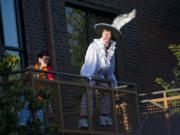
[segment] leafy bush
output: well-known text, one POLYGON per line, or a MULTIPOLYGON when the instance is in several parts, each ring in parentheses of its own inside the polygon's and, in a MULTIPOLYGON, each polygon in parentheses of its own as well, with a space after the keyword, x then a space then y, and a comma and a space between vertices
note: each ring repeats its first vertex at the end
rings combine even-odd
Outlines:
MULTIPOLYGON (((35 90, 33 90, 31 86, 25 85, 23 81, 22 80, 9 82, 8 79, 9 74, 20 61, 20 58, 15 55, 6 53, 0 60, 0 72, 2 79, 1 77, 0 84, 0 135, 25 135, 29 134, 32 135, 37 135, 41 132, 43 124, 34 114, 39 110, 46 110, 47 108, 47 104, 51 99, 53 95, 52 94, 51 90, 48 88, 42 87, 35 90), (19 113, 24 107, 28 102, 28 108, 32 114, 33 119, 31 123, 30 121, 25 125, 18 125, 19 120, 18 115, 19 113), (39 96, 43 98, 43 100, 39 100, 37 97, 39 96)), ((58 132, 59 128, 56 124, 51 124, 51 123, 46 127, 45 127, 43 132, 45 132, 49 134, 53 134, 57 132, 58 132)))
MULTIPOLYGON (((159 77, 157 77, 155 81, 156 81, 156 83, 162 86, 164 90, 166 90, 176 88, 180 86, 180 45, 176 45, 173 44, 169 45, 169 49, 172 51, 174 56, 176 56, 177 61, 178 61, 177 65, 172 71, 174 78, 171 82, 167 83, 169 82, 167 82, 163 79, 159 77)), ((175 96, 180 94, 176 92, 175 92, 171 93, 168 93, 168 96, 175 96)))

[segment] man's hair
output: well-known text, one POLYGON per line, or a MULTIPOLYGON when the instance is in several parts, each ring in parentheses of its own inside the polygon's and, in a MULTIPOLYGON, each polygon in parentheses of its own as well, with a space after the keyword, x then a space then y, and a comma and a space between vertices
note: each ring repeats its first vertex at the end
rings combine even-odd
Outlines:
POLYGON ((102 32, 105 31, 110 31, 112 33, 110 29, 105 28, 105 29, 102 30, 102 32))

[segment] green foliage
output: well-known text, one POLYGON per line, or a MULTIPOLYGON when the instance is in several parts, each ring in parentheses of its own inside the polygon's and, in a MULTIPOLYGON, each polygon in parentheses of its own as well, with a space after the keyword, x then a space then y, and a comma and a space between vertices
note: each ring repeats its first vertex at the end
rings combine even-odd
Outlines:
MULTIPOLYGON (((8 73, 14 70, 20 69, 19 64, 20 66, 20 58, 18 57, 14 54, 9 54, 7 51, 2 58, 0 60, 0 73, 3 77, 3 75, 5 76, 4 79, 8 79, 11 80, 16 79, 20 77, 20 74, 16 74, 10 75, 8 73)), ((0 81, 2 81, 2 77, 0 77, 0 81)))
POLYGON ((155 81, 156 81, 156 83, 162 86, 164 90, 165 88, 165 90, 172 89, 178 87, 179 87, 180 82, 179 78, 180 80, 180 45, 176 45, 172 44, 170 46, 169 44, 169 49, 170 49, 172 53, 173 51, 173 55, 176 56, 178 63, 176 67, 172 70, 174 76, 174 80, 173 80, 170 82, 169 83, 162 79, 163 78, 157 77, 155 81))
POLYGON ((169 49, 172 51, 174 56, 176 56, 178 62, 177 66, 180 66, 180 45, 176 45, 172 44, 170 46, 169 44, 169 49))
POLYGON ((48 124, 50 125, 45 128, 45 133, 48 134, 57 134, 55 133, 59 132, 59 126, 55 124, 48 124))
POLYGON ((14 54, 10 55, 9 53, 5 53, 4 58, 3 56, 0 60, 0 74, 6 74, 12 71, 16 65, 20 62, 20 58, 18 57, 14 54))
MULTIPOLYGON (((29 133, 36 133, 35 135, 39 132, 40 128, 41 128, 42 124, 38 118, 35 122, 35 120, 31 123, 30 123, 25 126, 18 126, 18 114, 24 107, 27 102, 29 103, 28 109, 32 111, 32 113, 35 112, 40 109, 44 109, 46 105, 46 101, 49 99, 43 100, 41 101, 37 99, 37 97, 39 94, 31 89, 31 88, 26 86, 25 88, 21 82, 17 82, 13 84, 12 84, 9 86, 4 87, 0 89, 0 109, 1 107, 0 114, 0 134, 7 134, 7 135, 11 133, 18 133, 21 135, 23 135, 23 130, 25 130, 24 133, 28 132, 29 133), (25 98, 22 100, 23 95, 25 98)), ((51 92, 47 91, 44 91, 40 96, 47 95, 51 92)))
MULTIPOLYGON (((52 94, 51 89, 42 87, 38 89, 32 89, 32 88, 29 84, 29 82, 18 81, 12 82, 8 82, 7 77, 9 73, 13 70, 20 60, 16 55, 11 55, 7 53, 0 60, 0 74, 4 76, 1 78, 7 78, 5 79, 1 79, 0 82, 0 135, 28 135, 26 134, 37 135, 42 129, 42 127, 43 123, 34 115, 39 109, 47 110, 47 105, 50 101, 53 95, 52 94), (32 114, 33 118, 32 122, 29 122, 25 125, 18 125, 19 120, 18 118, 18 114, 24 107, 28 102, 28 108, 32 114), (42 97, 44 99, 42 100, 38 100, 38 96, 42 97)), ((53 124, 50 123, 44 130, 49 134, 55 133, 58 132, 59 128, 57 125, 53 124)))
POLYGON ((156 83, 160 85, 166 90, 171 89, 175 87, 175 81, 174 80, 169 83, 165 82, 162 78, 157 77, 155 81, 156 81, 156 83))
MULTIPOLYGON (((0 134, 5 134, 7 135, 11 133, 17 133, 18 113, 22 107, 23 107, 24 103, 21 103, 20 99, 21 97, 22 89, 18 86, 21 86, 17 83, 10 86, 4 86, 0 85, 0 109, 0 134)), ((1 77, 1 82, 5 79, 7 79, 7 74, 13 70, 16 65, 20 60, 15 54, 11 55, 8 53, 6 53, 0 60, 0 74, 6 76, 1 77)))
MULTIPOLYGON (((162 79, 163 78, 157 77, 155 81, 156 81, 157 84, 161 85, 164 90, 166 90, 176 88, 180 86, 180 79, 179 81, 180 77, 180 45, 176 45, 172 44, 170 46, 169 44, 169 49, 172 51, 174 56, 176 56, 178 62, 176 67, 172 70, 173 76, 174 74, 174 79, 170 82, 169 83, 162 79)), ((173 105, 177 106, 175 105, 179 105, 180 101, 178 100, 172 100, 167 102, 170 104, 173 105)), ((180 95, 180 93, 178 92, 168 92, 167 95, 168 96, 170 97, 180 95)), ((174 114, 175 113, 180 113, 180 111, 177 107, 177 109, 173 109, 170 114, 170 116, 174 114)))

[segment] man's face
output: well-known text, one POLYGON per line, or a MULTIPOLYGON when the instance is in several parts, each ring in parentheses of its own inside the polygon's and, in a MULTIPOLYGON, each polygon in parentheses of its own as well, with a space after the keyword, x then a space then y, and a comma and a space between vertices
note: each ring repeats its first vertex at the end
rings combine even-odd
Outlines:
POLYGON ((43 66, 47 67, 47 66, 49 63, 49 56, 42 56, 44 57, 39 57, 39 59, 38 59, 40 64, 43 66))
POLYGON ((102 40, 105 45, 108 45, 111 39, 111 31, 105 29, 104 31, 103 29, 102 36, 102 40))

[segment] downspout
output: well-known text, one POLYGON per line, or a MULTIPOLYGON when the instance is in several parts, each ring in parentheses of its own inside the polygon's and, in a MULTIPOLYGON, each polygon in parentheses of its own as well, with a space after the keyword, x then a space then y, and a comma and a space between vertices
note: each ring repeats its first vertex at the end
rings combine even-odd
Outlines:
POLYGON ((45 19, 46 21, 47 37, 48 39, 48 50, 50 54, 51 64, 54 71, 57 71, 57 67, 55 53, 55 45, 53 31, 53 25, 51 11, 52 11, 51 9, 51 5, 50 0, 43 0, 44 4, 45 19))

